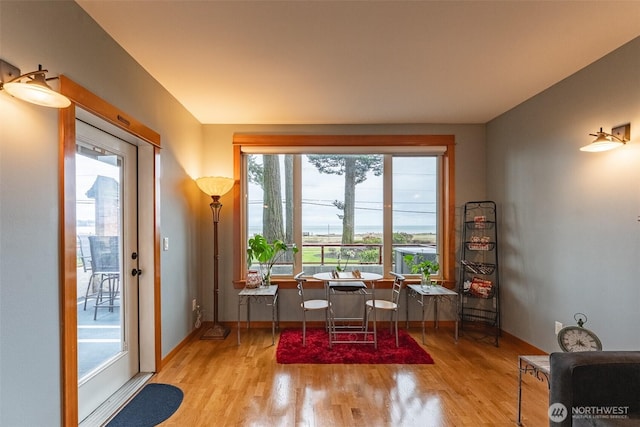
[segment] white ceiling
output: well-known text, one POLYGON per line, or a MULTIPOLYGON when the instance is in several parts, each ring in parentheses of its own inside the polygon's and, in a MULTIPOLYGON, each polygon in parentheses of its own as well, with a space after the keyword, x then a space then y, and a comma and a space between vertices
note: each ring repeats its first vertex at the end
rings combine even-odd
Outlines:
POLYGON ((373 0, 261 1, 144 1, 77 0, 78 4, 203 124, 230 124, 485 123, 582 68, 640 35, 640 1, 377 1, 373 0))

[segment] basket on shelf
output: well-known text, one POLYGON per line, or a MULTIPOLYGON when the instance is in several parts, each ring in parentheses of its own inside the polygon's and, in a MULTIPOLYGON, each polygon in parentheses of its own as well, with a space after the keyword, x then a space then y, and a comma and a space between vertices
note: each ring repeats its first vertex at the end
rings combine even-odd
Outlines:
POLYGON ((475 274, 492 275, 495 269, 495 264, 484 263, 478 262, 473 262, 465 260, 461 260, 461 263, 471 272, 475 274))
POLYGON ((493 297, 495 288, 493 285, 492 281, 475 277, 469 282, 465 282, 464 292, 478 298, 488 299, 493 297))

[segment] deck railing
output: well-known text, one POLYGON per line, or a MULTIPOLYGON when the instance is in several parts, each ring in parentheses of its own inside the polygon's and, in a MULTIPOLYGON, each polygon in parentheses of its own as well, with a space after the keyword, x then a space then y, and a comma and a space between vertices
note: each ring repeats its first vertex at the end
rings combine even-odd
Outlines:
POLYGON ((302 251, 304 264, 315 265, 337 264, 339 260, 342 266, 346 263, 362 265, 363 264, 382 264, 382 244, 353 244, 328 243, 324 244, 303 244, 302 251), (312 257, 317 259, 317 261, 309 261, 312 257))

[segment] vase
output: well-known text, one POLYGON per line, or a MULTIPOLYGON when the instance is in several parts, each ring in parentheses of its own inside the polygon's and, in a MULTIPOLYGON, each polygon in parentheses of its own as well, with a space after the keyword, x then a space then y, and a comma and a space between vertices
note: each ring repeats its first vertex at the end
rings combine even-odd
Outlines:
POLYGON ((421 278, 421 284, 422 288, 424 288, 432 286, 432 283, 430 279, 430 275, 422 275, 421 278))
POLYGON ((271 285, 271 270, 270 270, 265 274, 264 274, 261 281, 261 285, 264 287, 267 287, 271 285))
POLYGON ((260 275, 257 270, 249 270, 247 274, 246 281, 246 287, 249 288, 256 288, 260 286, 262 282, 260 275))

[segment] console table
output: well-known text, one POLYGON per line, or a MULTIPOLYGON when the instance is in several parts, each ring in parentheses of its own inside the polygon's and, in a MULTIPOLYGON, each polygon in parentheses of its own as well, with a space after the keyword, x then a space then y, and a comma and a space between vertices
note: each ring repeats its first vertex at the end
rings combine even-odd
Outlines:
MULTIPOLYGON (((434 303, 434 324, 437 329, 438 327, 439 318, 438 315, 438 304, 440 299, 446 298, 450 301, 454 301, 458 302, 458 295, 456 292, 441 286, 426 286, 411 284, 406 287, 406 302, 405 306, 406 310, 406 326, 409 327, 409 297, 413 297, 422 308, 422 315, 421 319, 422 325, 422 343, 425 344, 425 309, 432 299, 434 303)), ((455 340, 458 341, 458 311, 456 308, 455 327, 455 340)))
POLYGON ((258 302, 263 302, 268 306, 270 305, 272 309, 272 345, 275 344, 275 334, 276 322, 279 327, 278 285, 273 285, 255 288, 245 288, 239 292, 238 305, 237 330, 237 342, 240 346, 240 327, 241 305, 246 304, 247 308, 247 330, 250 326, 251 301, 258 302))
POLYGON ((518 400, 517 421, 517 425, 521 426, 521 409, 522 387, 522 374, 530 373, 537 379, 540 381, 546 380, 548 388, 550 384, 549 380, 550 378, 550 362, 549 355, 520 355, 518 359, 519 367, 518 384, 519 382, 518 391, 518 400))

